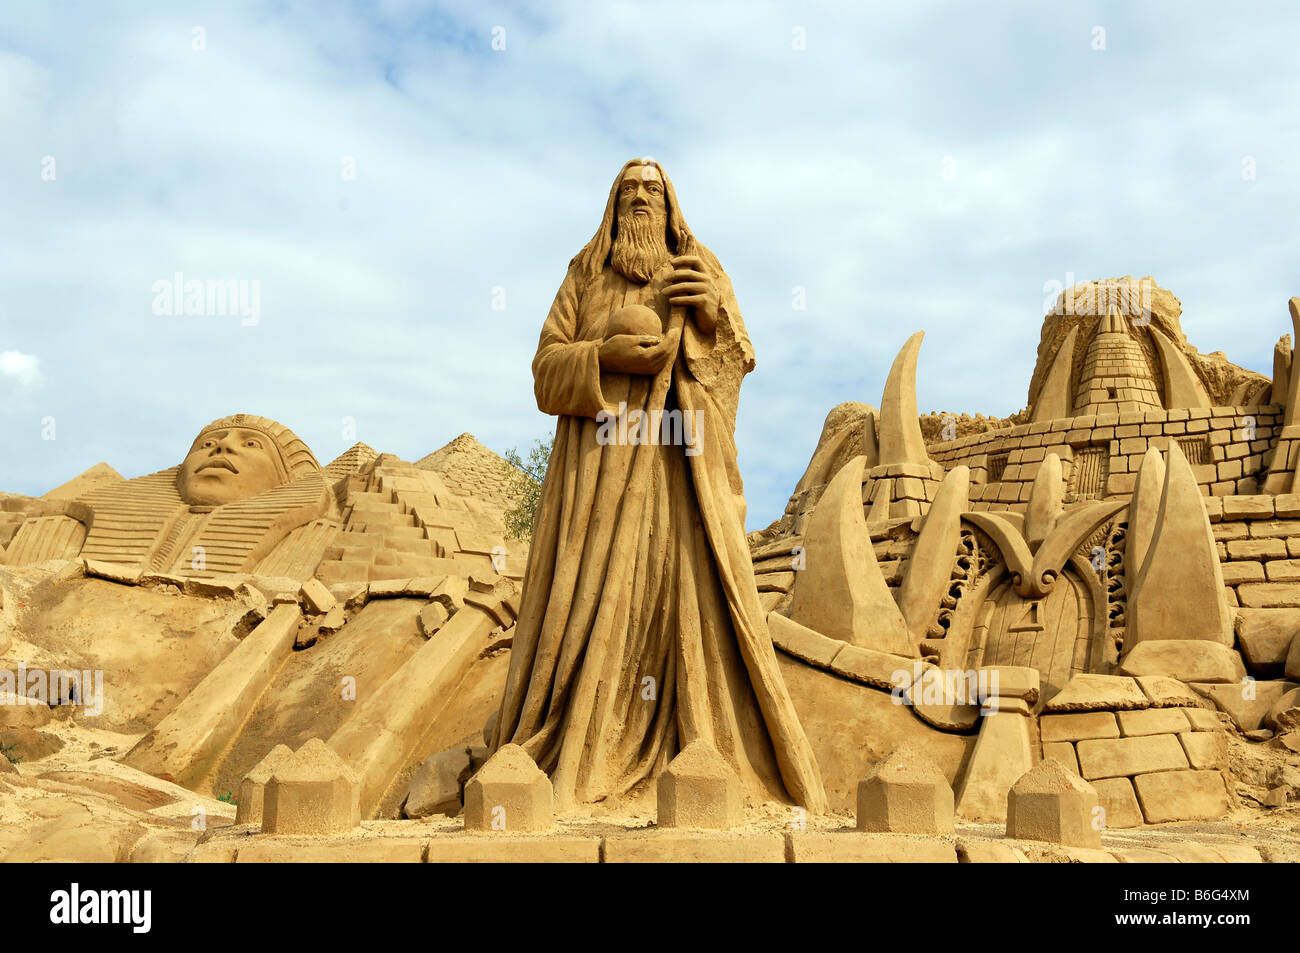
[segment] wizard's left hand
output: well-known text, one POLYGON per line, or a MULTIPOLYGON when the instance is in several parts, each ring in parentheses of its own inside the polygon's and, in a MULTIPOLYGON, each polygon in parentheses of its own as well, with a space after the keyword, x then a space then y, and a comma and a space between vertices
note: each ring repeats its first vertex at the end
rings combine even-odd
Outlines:
POLYGON ((714 281, 705 273, 703 263, 699 257, 694 255, 679 255, 670 260, 674 270, 668 279, 668 283, 662 292, 673 306, 690 306, 694 308, 694 318, 700 330, 708 334, 715 327, 720 299, 720 294, 714 281))

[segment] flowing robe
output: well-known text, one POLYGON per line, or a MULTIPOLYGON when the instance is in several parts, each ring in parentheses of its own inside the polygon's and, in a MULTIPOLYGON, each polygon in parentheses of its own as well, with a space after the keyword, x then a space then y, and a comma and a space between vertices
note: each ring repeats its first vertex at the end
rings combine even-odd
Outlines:
POLYGON ((571 267, 544 324, 533 366, 538 407, 560 418, 538 509, 508 676, 493 744, 520 743, 552 779, 559 807, 624 795, 660 772, 679 750, 699 738, 708 742, 734 767, 751 799, 792 800, 815 812, 826 806, 816 761, 783 683, 756 590, 744 527, 745 506, 733 439, 740 381, 755 363, 729 281, 720 269, 708 266, 722 296, 715 330, 707 335, 662 296, 671 265, 643 285, 628 280, 607 265, 592 279, 571 267), (627 304, 645 304, 660 314, 677 355, 656 377, 601 372, 598 354, 611 314, 627 304), (683 441, 666 446, 657 416, 647 415, 654 426, 638 431, 634 412, 683 411, 683 441), (621 402, 638 441, 601 441, 600 411, 618 414, 621 402))

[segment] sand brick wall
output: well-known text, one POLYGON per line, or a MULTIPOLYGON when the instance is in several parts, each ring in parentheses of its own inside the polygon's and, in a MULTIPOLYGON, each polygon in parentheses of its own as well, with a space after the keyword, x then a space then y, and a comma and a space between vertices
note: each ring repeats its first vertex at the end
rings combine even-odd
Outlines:
POLYGON ((1275 405, 1254 406, 1143 411, 1046 421, 972 435, 927 447, 931 457, 948 468, 965 463, 972 471, 972 509, 1017 509, 1028 500, 1033 481, 1044 458, 1054 452, 1063 462, 1069 489, 1067 501, 1130 494, 1144 454, 1151 447, 1166 451, 1171 440, 1178 442, 1207 496, 1222 497, 1258 493, 1260 472, 1267 466, 1281 430, 1282 409, 1275 405))

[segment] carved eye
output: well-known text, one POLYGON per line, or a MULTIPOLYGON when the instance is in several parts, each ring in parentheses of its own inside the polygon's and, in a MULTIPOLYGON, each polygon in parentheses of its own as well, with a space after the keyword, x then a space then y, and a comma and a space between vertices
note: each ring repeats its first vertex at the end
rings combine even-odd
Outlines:
POLYGON ((251 438, 245 442, 245 447, 250 448, 256 449, 260 449, 262 445, 260 441, 254 438, 251 438))
POLYGON ((211 439, 208 439, 202 444, 203 448, 211 448, 215 446, 215 441, 211 439))
POLYGON ((661 187, 656 183, 652 183, 648 185, 648 190, 653 194, 657 194, 661 191, 661 187))

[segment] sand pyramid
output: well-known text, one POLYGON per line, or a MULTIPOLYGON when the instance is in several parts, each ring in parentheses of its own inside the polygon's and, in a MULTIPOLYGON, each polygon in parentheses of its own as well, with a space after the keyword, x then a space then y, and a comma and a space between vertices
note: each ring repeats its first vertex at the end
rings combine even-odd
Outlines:
POLYGON ((50 500, 68 500, 75 499, 100 486, 124 480, 123 476, 104 461, 96 464, 79 475, 44 494, 43 499, 50 500))

